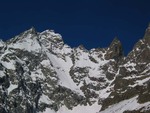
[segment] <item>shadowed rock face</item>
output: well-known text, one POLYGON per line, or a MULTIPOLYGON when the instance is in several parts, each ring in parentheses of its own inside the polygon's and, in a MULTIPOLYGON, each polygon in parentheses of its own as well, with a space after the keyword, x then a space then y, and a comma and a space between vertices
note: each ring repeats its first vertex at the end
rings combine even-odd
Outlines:
MULTIPOLYGON (((144 38, 138 41, 133 48, 133 50, 125 57, 123 53, 123 48, 121 43, 116 37, 112 42, 108 48, 102 48, 92 49, 89 51, 84 48, 84 46, 80 46, 76 48, 72 48, 64 43, 60 35, 51 30, 47 30, 39 34, 34 28, 32 28, 11 39, 6 42, 0 41, 0 113, 45 113, 45 109, 50 109, 54 111, 54 113, 62 113, 59 111, 63 106, 67 110, 72 110, 75 108, 88 106, 90 109, 95 109, 91 107, 94 105, 98 106, 98 112, 104 110, 110 109, 112 105, 116 104, 124 100, 133 98, 137 97, 136 99, 138 104, 144 104, 150 101, 150 81, 150 56, 150 24, 145 33, 144 38)), ((117 109, 125 109, 124 113, 138 113, 142 112, 149 113, 150 111, 150 104, 147 104, 143 107, 139 106, 134 110, 130 110, 123 106, 117 109)), ((112 113, 107 111, 101 113, 112 113)), ((129 101, 127 104, 132 105, 129 101)), ((84 111, 79 112, 83 113, 84 111)))
POLYGON ((149 42, 150 44, 150 23, 147 29, 146 29, 144 37, 148 44, 149 42))
POLYGON ((106 59, 113 59, 118 60, 123 57, 123 51, 121 42, 119 41, 117 37, 115 38, 114 39, 108 48, 107 52, 105 56, 106 59))

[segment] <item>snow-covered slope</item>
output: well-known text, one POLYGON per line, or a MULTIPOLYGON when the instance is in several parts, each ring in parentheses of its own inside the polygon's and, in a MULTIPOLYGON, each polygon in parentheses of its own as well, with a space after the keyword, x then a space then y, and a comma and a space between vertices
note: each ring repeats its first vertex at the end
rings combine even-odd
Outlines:
POLYGON ((144 104, 139 104, 137 98, 138 98, 136 95, 135 97, 125 100, 122 101, 109 107, 109 108, 101 112, 98 113, 124 113, 122 112, 126 113, 125 112, 127 113, 131 111, 134 112, 141 111, 142 112, 146 112, 146 109, 147 111, 150 107, 150 102, 142 103, 144 104))
POLYGON ((148 26, 144 38, 139 41, 127 57, 124 57, 121 43, 116 37, 112 42, 108 48, 98 48, 87 50, 81 45, 75 48, 72 48, 63 42, 61 35, 51 30, 47 30, 40 33, 36 32, 34 28, 30 29, 11 39, 6 42, 0 41, 0 112, 3 113, 84 113, 82 112, 91 113, 127 113, 131 111, 134 112, 150 112, 150 81, 150 50, 149 33, 150 31, 148 26), (132 107, 133 103, 136 106, 132 107))

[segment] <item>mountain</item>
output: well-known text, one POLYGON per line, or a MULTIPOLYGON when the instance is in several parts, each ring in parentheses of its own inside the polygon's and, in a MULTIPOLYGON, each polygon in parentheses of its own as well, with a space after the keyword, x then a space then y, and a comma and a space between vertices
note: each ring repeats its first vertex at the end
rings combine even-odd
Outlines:
POLYGON ((56 33, 52 30, 47 30, 40 33, 33 28, 30 29, 5 42, 0 39, 0 113, 84 113, 82 112, 91 113, 150 113, 150 42, 150 25, 149 25, 143 38, 138 41, 131 52, 126 56, 124 56, 123 49, 121 42, 116 37, 112 42, 108 48, 95 48, 88 51, 83 45, 73 48, 65 44, 60 34, 56 33))

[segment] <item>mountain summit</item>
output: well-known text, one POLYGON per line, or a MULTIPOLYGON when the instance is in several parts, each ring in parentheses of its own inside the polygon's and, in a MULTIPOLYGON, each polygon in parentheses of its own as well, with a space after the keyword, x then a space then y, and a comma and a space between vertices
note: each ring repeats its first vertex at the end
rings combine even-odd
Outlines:
POLYGON ((5 42, 0 41, 0 113, 84 113, 82 112, 91 113, 150 113, 150 40, 150 25, 147 29, 143 39, 139 40, 135 45, 132 51, 125 57, 123 53, 123 48, 121 43, 116 37, 112 42, 108 48, 101 48, 86 50, 82 45, 76 48, 72 48, 63 42, 63 40, 60 34, 56 33, 52 30, 47 30, 40 33, 33 28, 30 29, 5 42))
POLYGON ((121 42, 119 41, 117 37, 116 36, 108 48, 106 56, 106 59, 113 59, 117 60, 122 57, 123 57, 123 51, 121 42))
POLYGON ((150 23, 149 25, 145 32, 144 39, 147 41, 145 42, 150 44, 150 23))

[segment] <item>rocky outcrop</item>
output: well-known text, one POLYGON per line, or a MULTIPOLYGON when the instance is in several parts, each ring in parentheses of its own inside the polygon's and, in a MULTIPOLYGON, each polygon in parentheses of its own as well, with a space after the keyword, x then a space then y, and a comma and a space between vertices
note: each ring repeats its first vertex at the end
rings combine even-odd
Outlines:
POLYGON ((109 60, 109 59, 113 59, 118 60, 122 58, 124 54, 123 55, 123 50, 121 42, 119 41, 117 37, 115 38, 114 39, 108 48, 107 52, 105 56, 105 58, 109 60))
POLYGON ((150 44, 150 23, 149 25, 145 32, 144 38, 148 44, 149 42, 150 44))

